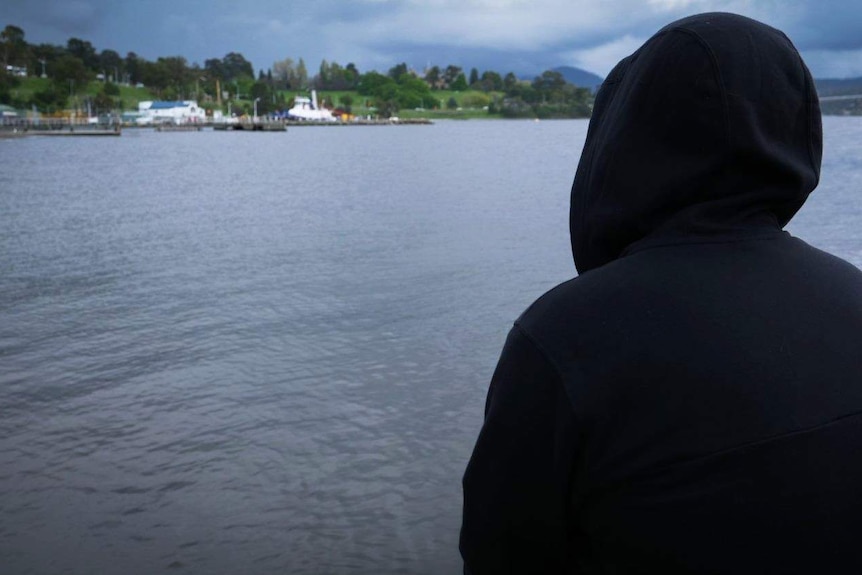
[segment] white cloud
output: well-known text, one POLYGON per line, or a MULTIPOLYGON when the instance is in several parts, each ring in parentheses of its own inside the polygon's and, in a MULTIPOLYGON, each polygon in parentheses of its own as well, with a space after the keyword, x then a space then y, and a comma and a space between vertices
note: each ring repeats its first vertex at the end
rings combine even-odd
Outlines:
POLYGON ((685 8, 694 3, 693 0, 649 0, 648 4, 660 10, 669 11, 685 8))
POLYGON ((862 50, 830 51, 816 50, 802 52, 803 58, 815 77, 822 78, 837 78, 858 77, 862 76, 862 50))
POLYGON ((568 56, 573 65, 603 76, 607 75, 616 63, 636 50, 646 41, 646 37, 636 37, 629 34, 601 45, 572 52, 568 56))
POLYGON ((391 12, 376 13, 368 21, 329 23, 324 32, 330 38, 352 38, 358 43, 390 41, 424 45, 447 44, 503 50, 539 50, 566 42, 585 43, 596 37, 606 36, 619 26, 633 25, 639 15, 650 16, 654 11, 636 0, 625 0, 609 3, 599 3, 582 0, 575 1, 557 0, 410 0, 399 5, 393 3, 391 12))

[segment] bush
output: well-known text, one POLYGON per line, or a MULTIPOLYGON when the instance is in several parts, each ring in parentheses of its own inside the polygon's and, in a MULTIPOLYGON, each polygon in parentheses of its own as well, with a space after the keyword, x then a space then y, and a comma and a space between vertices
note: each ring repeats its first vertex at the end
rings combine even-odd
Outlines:
POLYGON ((461 96, 461 106, 468 108, 483 108, 487 106, 491 103, 491 98, 486 94, 478 92, 472 92, 461 96))

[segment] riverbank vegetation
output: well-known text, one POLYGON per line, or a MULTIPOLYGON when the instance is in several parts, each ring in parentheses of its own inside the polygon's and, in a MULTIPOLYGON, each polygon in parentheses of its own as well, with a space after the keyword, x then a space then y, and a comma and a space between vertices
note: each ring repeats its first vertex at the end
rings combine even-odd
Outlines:
POLYGON ((9 24, 0 33, 0 53, 5 68, 0 73, 0 104, 55 115, 75 110, 92 114, 114 113, 135 108, 143 100, 196 100, 203 108, 238 115, 251 113, 254 102, 260 115, 279 113, 289 109, 295 96, 317 89, 319 101, 328 108, 357 116, 451 118, 573 118, 590 116, 593 96, 591 89, 569 84, 559 72, 547 71, 531 80, 520 79, 510 72, 503 75, 495 71, 464 70, 458 66, 432 66, 418 73, 401 62, 385 72, 358 70, 355 64, 322 61, 315 73, 310 72, 302 58, 277 60, 269 69, 256 72, 250 61, 237 52, 191 64, 182 56, 160 57, 153 62, 130 52, 124 57, 112 49, 97 50, 89 41, 71 37, 65 46, 27 43, 23 29, 9 24))

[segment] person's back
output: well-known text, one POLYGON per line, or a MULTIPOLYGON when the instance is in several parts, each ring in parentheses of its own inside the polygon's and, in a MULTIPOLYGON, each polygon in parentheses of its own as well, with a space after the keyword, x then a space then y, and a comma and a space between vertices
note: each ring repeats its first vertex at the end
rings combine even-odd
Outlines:
POLYGON ((572 245, 580 276, 543 296, 519 318, 508 339, 489 392, 485 424, 464 479, 465 501, 461 548, 468 572, 812 573, 862 571, 862 555, 854 547, 862 529, 862 441, 862 272, 780 231, 818 182, 821 144, 819 110, 811 78, 792 46, 780 32, 742 17, 708 13, 671 24, 615 69, 600 91, 572 194, 572 245))

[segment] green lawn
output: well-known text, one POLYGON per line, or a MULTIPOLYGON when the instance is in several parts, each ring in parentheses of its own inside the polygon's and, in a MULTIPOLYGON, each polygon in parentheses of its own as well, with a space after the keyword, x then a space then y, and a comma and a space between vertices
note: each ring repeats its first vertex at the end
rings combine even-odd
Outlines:
MULTIPOLYGON (((461 92, 440 90, 431 92, 439 102, 439 106, 433 109, 403 109, 398 111, 397 116, 406 118, 452 119, 497 118, 497 115, 489 115, 483 105, 495 96, 500 100, 503 93, 486 93, 470 90, 461 92), (449 98, 454 98, 457 104, 455 109, 448 109, 449 98)), ((357 116, 375 115, 376 111, 373 107, 373 98, 360 95, 355 91, 322 91, 318 93, 318 101, 331 101, 333 107, 343 107, 342 98, 348 94, 352 99, 351 110, 357 116)), ((136 110, 140 101, 159 99, 149 89, 120 85, 120 96, 123 110, 136 110)), ((34 93, 48 89, 51 80, 34 77, 22 78, 19 85, 11 90, 13 98, 25 101, 31 98, 34 93)), ((78 96, 88 95, 93 97, 104 87, 101 81, 93 81, 88 84, 85 89, 76 91, 78 96)), ((287 103, 298 94, 308 96, 308 91, 284 91, 280 91, 287 103)), ((240 104, 251 106, 251 100, 241 100, 240 104)), ((199 102, 207 107, 213 105, 199 102)))
MULTIPOLYGON (((475 102, 482 104, 482 100, 490 101, 495 95, 501 101, 503 93, 486 93, 471 90, 462 92, 440 90, 431 92, 440 103, 438 107, 434 109, 399 110, 397 116, 405 118, 452 119, 489 118, 497 118, 497 115, 489 115, 482 105, 469 106, 475 102), (446 108, 450 98, 454 98, 458 106, 454 109, 446 108)), ((341 100, 343 96, 350 95, 353 101, 351 107, 354 114, 358 116, 373 115, 375 112, 373 108, 373 97, 359 95, 356 91, 319 91, 318 96, 318 101, 330 100, 334 107, 343 107, 341 100)), ((288 102, 297 95, 308 96, 309 92, 305 91, 279 91, 288 102)))
MULTIPOLYGON (((29 77, 25 78, 21 78, 20 84, 16 87, 10 90, 10 92, 13 98, 26 101, 31 98, 34 93, 46 90, 50 85, 50 80, 37 77, 29 77)), ((139 88, 131 86, 120 85, 120 96, 124 109, 137 109, 138 101, 152 100, 156 99, 152 93, 146 88, 139 88)), ((77 90, 75 94, 95 96, 102 89, 103 83, 99 81, 92 81, 82 90, 77 90)))

